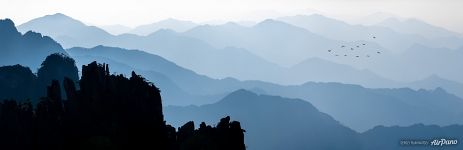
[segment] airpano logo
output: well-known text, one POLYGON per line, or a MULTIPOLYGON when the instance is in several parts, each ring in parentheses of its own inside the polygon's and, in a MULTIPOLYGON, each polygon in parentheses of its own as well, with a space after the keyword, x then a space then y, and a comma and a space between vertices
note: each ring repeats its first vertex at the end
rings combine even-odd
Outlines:
POLYGON ((457 139, 441 138, 435 138, 437 139, 425 140, 401 140, 400 143, 401 146, 427 146, 440 147, 447 146, 458 145, 458 141, 457 139))
POLYGON ((458 144, 458 140, 456 139, 447 139, 441 138, 443 139, 438 139, 432 140, 431 145, 432 146, 442 146, 440 147, 444 146, 451 145, 456 145, 458 144))

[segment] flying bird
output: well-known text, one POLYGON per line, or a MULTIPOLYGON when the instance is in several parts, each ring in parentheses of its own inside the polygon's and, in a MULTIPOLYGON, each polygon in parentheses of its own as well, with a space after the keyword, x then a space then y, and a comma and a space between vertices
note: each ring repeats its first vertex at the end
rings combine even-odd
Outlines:
POLYGON ((357 45, 356 47, 358 48, 361 47, 357 45))
POLYGON ((360 56, 355 56, 358 58, 360 56))
POLYGON ((378 51, 377 53, 380 54, 382 53, 378 51))
POLYGON ((343 48, 347 46, 343 45, 340 47, 343 48))
POLYGON ((366 45, 364 42, 362 45, 366 45))
POLYGON ((333 50, 328 50, 328 52, 331 52, 333 50))
POLYGON ((354 48, 349 48, 352 50, 354 50, 354 48))
POLYGON ((377 37, 373 36, 374 39, 377 37))

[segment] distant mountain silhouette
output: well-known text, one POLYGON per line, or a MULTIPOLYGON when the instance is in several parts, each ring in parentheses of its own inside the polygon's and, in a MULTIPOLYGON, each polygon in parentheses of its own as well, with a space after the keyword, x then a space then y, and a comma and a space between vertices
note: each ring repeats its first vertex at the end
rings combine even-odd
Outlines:
MULTIPOLYGON (((454 81, 460 82, 459 73, 450 72, 444 67, 413 71, 423 66, 419 56, 432 54, 438 63, 448 66, 454 64, 453 59, 448 59, 445 53, 436 55, 427 51, 416 51, 415 43, 420 43, 426 46, 422 49, 429 47, 443 47, 450 41, 439 39, 428 39, 420 36, 397 32, 387 27, 352 25, 319 15, 296 16, 263 21, 252 27, 246 27, 233 23, 229 23, 221 25, 201 25, 182 33, 178 33, 171 30, 160 30, 147 36, 139 36, 131 34, 126 34, 115 36, 108 34, 98 34, 88 33, 92 27, 68 18, 63 20, 73 20, 74 25, 85 31, 74 34, 70 32, 56 32, 66 34, 74 39, 58 37, 54 38, 67 47, 74 46, 93 47, 99 45, 104 45, 143 50, 161 56, 195 72, 217 78, 233 77, 242 80, 260 80, 282 84, 301 84, 307 81, 324 81, 310 78, 302 78, 307 74, 311 74, 308 69, 298 70, 300 78, 292 77, 293 82, 285 81, 289 78, 277 74, 283 72, 288 72, 284 68, 277 66, 285 63, 287 67, 300 63, 309 58, 318 58, 341 64, 349 65, 355 68, 366 69, 380 76, 391 80, 409 82, 435 74, 454 81), (352 46, 360 42, 365 42, 366 46, 358 51, 362 56, 367 54, 360 51, 371 51, 382 50, 381 56, 355 60, 344 58, 335 57, 326 50, 341 51, 334 49, 343 44, 352 46), (388 52, 398 50, 405 53, 412 50, 412 58, 388 52), (74 35, 87 34, 79 38, 74 35), (373 34, 378 37, 374 40, 371 38, 373 34), (331 30, 320 30, 324 29, 328 28, 331 30), (82 43, 73 43, 77 41, 82 43)), ((368 72, 359 72, 359 76, 349 77, 359 81, 361 76, 368 76, 368 72)), ((397 86, 361 84, 367 87, 399 87, 397 86)), ((459 50, 445 49, 445 52, 459 50)), ((46 21, 46 17, 37 19, 46 21)), ((348 80, 342 83, 353 83, 348 80)), ((460 45, 460 41, 452 47, 460 45)), ((55 29, 48 27, 42 27, 46 29, 55 29)), ((375 82, 383 83, 388 81, 375 82)), ((65 16, 61 14, 57 16, 65 16)))
POLYGON ((150 24, 138 26, 130 31, 129 32, 129 33, 138 35, 145 36, 155 32, 161 29, 168 29, 173 30, 177 32, 184 32, 196 26, 197 26, 197 24, 190 21, 176 20, 177 19, 168 18, 170 19, 161 20, 161 21, 150 24))
MULTIPOLYGON (((234 90, 245 87, 239 85, 238 80, 233 84, 229 82, 218 84, 221 80, 213 80, 204 76, 200 76, 193 72, 180 67, 173 63, 158 56, 140 51, 123 49, 112 47, 98 46, 91 49, 77 48, 73 48, 66 50, 70 55, 76 59, 79 66, 88 63, 94 60, 103 61, 110 63, 116 72, 129 74, 131 70, 136 70, 152 81, 159 84, 168 89, 171 87, 173 88, 177 86, 181 89, 188 93, 195 94, 204 92, 196 91, 199 87, 191 87, 192 83, 201 83, 205 85, 216 85, 222 89, 228 86, 234 88, 225 88, 229 90, 218 91, 204 94, 209 95, 213 95, 221 93, 227 93, 231 90, 234 90), (160 80, 153 76, 153 71, 164 75, 170 79, 176 86, 164 84, 165 81, 160 80), (116 67, 124 64, 128 66, 124 70, 116 67), (164 64, 158 66, 150 64, 164 64), (191 90, 195 90, 193 93, 191 90)), ((375 85, 377 86, 389 84, 395 84, 367 71, 360 71, 346 65, 335 64, 325 60, 313 58, 304 63, 289 69, 280 68, 270 72, 266 69, 261 69, 263 74, 260 76, 269 76, 275 80, 293 83, 304 82, 304 79, 319 81, 334 81, 350 83, 363 83, 371 86, 375 85), (344 76, 339 76, 339 72, 343 72, 344 76), (269 73, 273 75, 264 75, 269 73), (328 76, 332 74, 334 76, 328 76)), ((167 90, 172 94, 166 93, 162 93, 170 99, 179 99, 183 94, 178 90, 167 90)), ((213 102, 223 96, 214 96, 209 98, 197 98, 203 101, 213 102)), ((258 76, 257 73, 250 71, 248 75, 253 75, 258 76)), ((166 104, 182 104, 176 102, 166 104)), ((205 86, 204 88, 210 89, 210 86, 205 86)), ((246 64, 236 66, 239 67, 246 64)))
POLYGON ((65 48, 71 47, 75 45, 79 45, 85 47, 92 47, 112 38, 112 35, 105 31, 97 27, 93 26, 88 26, 81 22, 75 19, 60 13, 57 13, 52 15, 48 15, 38 18, 32 20, 18 26, 18 30, 24 33, 30 30, 41 33, 45 35, 53 37, 56 40, 65 48))
MULTIPOLYGON (((398 32, 411 34, 415 34, 423 36, 427 38, 443 38, 441 39, 447 38, 462 38, 463 36, 463 35, 460 34, 455 32, 450 31, 441 27, 438 27, 417 19, 407 19, 403 20, 395 18, 388 18, 374 25, 378 26, 382 26, 390 28, 398 32)), ((456 46, 462 46, 460 45, 462 44, 458 45, 456 46)), ((450 43, 445 43, 448 44, 452 44, 450 43)))
POLYGON ((340 64, 329 61, 324 59, 316 58, 310 58, 305 60, 300 63, 289 68, 289 69, 285 72, 289 74, 284 78, 289 81, 296 80, 298 81, 293 83, 304 83, 303 79, 307 79, 304 81, 327 82, 335 82, 353 84, 357 84, 369 87, 393 87, 399 85, 399 82, 387 79, 378 75, 375 73, 367 69, 361 70, 352 67, 348 65, 340 64))
POLYGON ((309 101, 321 111, 326 113, 332 116, 345 125, 357 131, 365 131, 377 125, 383 125, 387 126, 396 125, 406 126, 418 123, 444 125, 448 125, 463 122, 461 118, 463 111, 459 108, 463 107, 463 99, 448 93, 441 88, 430 90, 413 90, 408 88, 386 89, 370 89, 355 85, 332 83, 319 83, 310 82, 297 86, 289 86, 283 87, 263 85, 259 86, 259 89, 265 92, 286 97, 303 99, 309 101))
POLYGON ((463 47, 457 49, 439 48, 432 48, 419 44, 415 44, 408 48, 400 54, 392 57, 387 57, 381 58, 371 62, 364 65, 364 67, 386 78, 398 81, 407 81, 404 83, 416 81, 418 79, 423 79, 433 75, 437 75, 443 78, 453 81, 459 82, 463 82, 463 78, 460 77, 463 76, 463 71, 454 68, 453 65, 463 63, 461 57, 463 57, 463 47))
POLYGON ((459 125, 454 125, 442 127, 431 125, 416 124, 409 126, 405 127, 391 126, 393 127, 378 126, 361 134, 361 140, 363 144, 363 149, 368 150, 372 149, 379 150, 389 150, 393 149, 398 150, 404 149, 411 150, 423 150, 421 149, 439 150, 443 149, 448 150, 457 150, 463 147, 459 142, 462 140, 461 135, 463 135, 463 126, 459 125), (431 142, 435 140, 440 141, 441 139, 452 140, 457 140, 459 144, 455 145, 431 146, 431 142), (400 142, 403 141, 421 141, 424 140, 430 142, 426 145, 401 145, 400 142))
POLYGON ((41 66, 40 64, 45 58, 47 56, 54 53, 66 53, 63 49, 59 44, 49 37, 43 36, 39 33, 31 32, 25 32, 25 35, 18 32, 13 22, 9 18, 4 20, 0 20, 0 66, 9 65, 14 65, 18 64, 29 67, 33 70, 41 66))
MULTIPOLYGON (((442 53, 435 53, 424 49, 433 49, 427 47, 440 47, 446 45, 438 42, 446 43, 441 40, 435 39, 428 39, 414 35, 410 35, 396 32, 391 29, 385 27, 352 25, 319 15, 314 15, 310 16, 297 16, 288 18, 289 22, 293 21, 302 24, 297 27, 280 21, 268 20, 262 22, 252 27, 247 28, 232 23, 216 26, 199 26, 182 34, 189 36, 205 41, 217 47, 232 46, 242 47, 253 53, 266 59, 280 64, 287 59, 293 63, 286 62, 285 64, 298 64, 309 58, 319 58, 341 64, 349 65, 355 68, 363 68, 375 73, 382 77, 392 80, 399 81, 413 81, 417 78, 423 78, 433 74, 437 74, 446 78, 460 82, 463 78, 459 78, 461 71, 450 72, 451 67, 442 67, 445 66, 451 66, 457 62, 453 58, 459 56, 460 51, 446 48, 442 48, 442 53), (357 54, 363 56, 380 49, 382 52, 381 56, 362 59, 352 59, 351 54, 357 54), (357 46, 361 43, 366 44, 350 53, 346 52, 346 49, 339 48, 342 45, 357 46), (419 48, 413 45, 417 43, 422 43, 423 47, 419 48), (434 56, 427 59, 420 59, 424 56, 434 56), (373 35, 381 38, 372 39, 373 35), (447 55, 447 53, 453 53, 458 55, 447 55), (344 54, 348 54, 349 58, 342 56, 344 54), (400 54, 392 53, 400 50, 400 54), (336 53, 342 57, 334 57, 336 53), (332 49, 332 54, 326 51, 332 49), (342 40, 343 41, 330 40, 332 39, 342 40), (433 68, 439 63, 439 67, 433 68), (437 60, 435 61, 425 61, 427 60, 437 60)), ((361 85, 368 87, 395 87, 385 84, 378 86, 366 84, 361 85)), ((307 78, 307 81, 318 81, 307 78)), ((305 71, 305 69, 297 71, 301 73, 305 71)), ((275 83, 285 84, 280 81, 275 83)), ((458 42, 454 47, 462 43, 458 42)), ((305 74, 311 74, 308 70, 305 74)), ((340 70, 338 74, 344 74, 340 70)), ((280 20, 287 20, 283 18, 280 20)))
MULTIPOLYGON (((344 124, 358 131, 364 131, 378 125, 409 125, 420 122, 447 125, 451 123, 457 123, 462 120, 455 118, 458 115, 459 109, 452 107, 446 109, 436 106, 437 110, 430 105, 425 107, 417 107, 407 104, 423 98, 435 102, 441 101, 444 104, 451 104, 454 106, 462 106, 458 102, 460 99, 447 93, 438 94, 431 91, 416 91, 408 89, 383 89, 381 93, 377 93, 374 89, 370 89, 352 85, 329 83, 309 83, 299 86, 284 86, 257 81, 241 81, 232 79, 216 80, 201 76, 186 70, 168 61, 157 56, 151 56, 144 52, 105 47, 97 47, 93 49, 79 49, 77 48, 68 50, 71 56, 75 56, 90 57, 81 63, 86 63, 92 59, 101 60, 109 60, 107 59, 99 59, 99 57, 106 57, 111 58, 122 64, 126 64, 134 68, 140 68, 143 70, 151 70, 162 74, 173 82, 162 82, 164 79, 142 72, 147 78, 155 83, 162 83, 166 87, 177 87, 188 93, 196 95, 186 99, 169 100, 164 103, 168 104, 178 105, 198 105, 212 103, 220 99, 224 94, 240 88, 251 89, 257 89, 266 93, 304 99, 309 101, 324 112, 328 113, 344 124), (440 113, 449 115, 449 117, 439 119, 430 117, 424 117, 420 114, 431 110, 435 110, 440 113), (405 95, 399 92, 385 92, 388 91, 407 91, 405 95), (366 122, 362 121, 361 118, 367 118, 371 121, 366 122), (345 105, 337 105, 343 103, 348 100, 351 102, 345 105), (410 114, 404 117, 400 112, 410 114), (363 116, 360 118, 353 118, 350 116, 363 116), (159 66, 145 64, 164 64, 159 66), (206 95, 214 95, 216 96, 201 97, 206 95), (431 96, 423 96, 427 94, 431 96), (411 96, 405 96, 411 94, 411 96)), ((179 92, 170 93, 165 96, 174 99, 179 97, 174 94, 181 95, 186 95, 179 92)))
MULTIPOLYGON (((408 89, 384 89, 384 91, 398 91, 402 90, 413 95, 409 97, 405 97, 400 93, 395 92, 381 93, 376 93, 374 89, 370 89, 352 85, 329 83, 309 83, 299 86, 284 86, 257 81, 241 81, 229 78, 221 80, 216 80, 201 76, 178 66, 173 63, 159 57, 139 51, 127 50, 102 46, 91 49, 82 49, 76 48, 67 50, 71 55, 79 59, 83 57, 89 57, 81 63, 87 63, 92 60, 111 60, 111 58, 117 62, 128 65, 132 68, 141 68, 140 70, 150 70, 160 73, 168 79, 152 76, 147 72, 140 72, 146 77, 155 83, 161 83, 165 87, 177 87, 185 92, 195 96, 188 98, 188 94, 182 94, 182 92, 169 92, 165 96, 173 99, 164 102, 167 105, 198 105, 212 103, 218 100, 227 93, 240 88, 251 89, 258 89, 266 93, 304 99, 309 101, 323 111, 331 115, 344 124, 358 131, 363 131, 371 128, 377 125, 409 125, 420 122, 447 125, 450 123, 457 123, 459 119, 454 120, 456 115, 439 120, 435 118, 423 118, 420 113, 435 109, 430 106, 421 108, 406 104, 423 98, 423 94, 428 94, 432 95, 432 91, 415 91, 408 89), (360 118, 353 118, 350 116, 362 116, 371 120, 367 122, 361 121, 360 118), (338 104, 347 100, 351 101, 349 104, 342 107, 338 104), (397 112, 409 113, 412 110, 410 115, 404 116, 397 112), (181 98, 177 95, 185 95, 186 99, 181 98), (159 66, 146 64, 163 64, 159 66), (172 82, 162 82, 167 80, 172 82)), ((430 96, 425 99, 436 102, 441 100, 444 104, 448 103, 457 106, 462 105, 454 102, 459 100, 447 93, 439 95, 430 96)), ((446 114, 458 114, 458 109, 452 107, 448 109, 439 108, 438 112, 446 114)), ((115 68, 119 64, 114 64, 115 68)), ((124 72, 128 73, 127 68, 124 72)))
POLYGON ((463 98, 463 84, 458 82, 452 81, 445 79, 442 78, 437 75, 433 75, 426 78, 409 83, 408 84, 411 88, 418 89, 434 89, 439 87, 444 89, 450 93, 454 94, 460 97, 461 98, 463 98))
POLYGON ((217 85, 221 80, 215 80, 203 75, 200 75, 190 70, 181 67, 157 55, 150 54, 139 50, 130 50, 112 47, 98 46, 91 49, 79 48, 72 48, 67 50, 70 55, 74 57, 79 65, 83 65, 96 60, 107 62, 112 66, 113 70, 119 73, 130 74, 131 70, 137 70, 141 74, 151 81, 163 87, 166 91, 162 93, 168 100, 164 101, 166 105, 179 105, 202 104, 210 103, 220 98, 225 91, 218 91, 212 87, 221 87, 217 89, 223 89, 227 84, 225 83, 217 85))
POLYGON ((408 30, 404 29, 396 29, 399 28, 404 28, 403 26, 412 27, 405 23, 385 21, 384 25, 379 24, 367 26, 363 25, 352 25, 345 22, 323 16, 324 15, 315 14, 310 16, 302 15, 283 17, 277 19, 296 26, 301 27, 320 35, 333 39, 347 41, 361 41, 365 40, 377 43, 391 51, 400 52, 413 45, 418 43, 430 47, 440 47, 455 48, 460 47, 463 39, 459 39, 451 36, 444 38, 437 37, 431 38, 428 36, 422 36, 422 34, 437 33, 442 32, 436 27, 430 26, 422 22, 412 25, 413 29, 408 30), (370 38, 374 35, 382 38, 375 39, 374 41, 370 38), (416 32, 418 29, 420 33, 416 32))
POLYGON ((422 45, 418 45, 414 45, 405 51, 397 60, 394 64, 403 64, 397 68, 399 68, 403 74, 407 74, 407 76, 404 76, 405 80, 411 80, 422 79, 428 77, 432 75, 437 75, 443 78, 451 80, 458 82, 463 82, 463 71, 458 69, 454 69, 454 65, 463 63, 463 47, 457 49, 435 48, 430 48, 422 45))
MULTIPOLYGON (((117 55, 113 55, 109 52, 107 53, 97 54, 87 53, 93 57, 84 56, 86 53, 81 54, 86 61, 82 61, 83 64, 88 63, 93 59, 111 60, 119 66, 128 74, 128 69, 133 68, 141 71, 140 73, 144 75, 151 81, 163 82, 164 85, 168 85, 173 89, 180 89, 185 92, 183 94, 173 93, 169 95, 177 94, 181 96, 176 97, 175 102, 170 104, 182 105, 211 103, 230 92, 240 88, 251 89, 256 89, 263 92, 272 94, 305 99, 311 102, 322 111, 331 115, 346 125, 356 130, 365 130, 380 124, 389 125, 408 125, 419 122, 429 123, 433 123, 441 125, 446 125, 450 123, 460 122, 458 118, 454 118, 459 112, 451 107, 451 109, 439 110, 442 114, 453 114, 446 118, 423 118, 420 113, 435 109, 433 108, 410 105, 402 105, 407 101, 414 101, 424 96, 419 94, 420 92, 425 94, 432 93, 432 91, 416 91, 405 89, 401 90, 411 93, 411 97, 405 97, 400 92, 374 93, 370 93, 372 89, 362 88, 357 88, 357 86, 348 86, 344 87, 343 84, 336 84, 326 87, 324 83, 314 84, 313 88, 305 88, 305 86, 284 86, 256 81, 241 81, 231 78, 227 78, 220 80, 216 80, 195 74, 190 71, 179 73, 174 73, 185 69, 174 65, 167 65, 171 63, 164 64, 164 61, 157 61, 142 63, 139 67, 135 64, 146 60, 152 59, 159 60, 151 56, 148 58, 138 57, 147 53, 139 53, 138 56, 127 53, 121 53, 117 55), (346 98, 341 95, 345 94, 345 91, 357 90, 358 94, 347 95, 351 101, 357 102, 363 105, 347 105, 348 107, 339 108, 338 102, 343 102, 346 98), (167 73, 169 69, 163 72, 162 68, 150 68, 149 65, 144 66, 143 64, 158 64, 158 63, 176 68, 171 73, 167 73), (359 120, 352 120, 350 116, 359 114, 374 121, 366 122, 359 120), (413 110, 410 118, 406 118, 398 113, 407 110, 413 110), (375 102, 376 99, 388 105, 381 106, 375 102), (372 117, 376 115, 388 118, 380 120, 379 117, 372 117), (366 97, 363 93, 368 93, 366 97)), ((450 97, 448 93, 442 92, 436 92, 441 94, 437 94, 426 99, 433 101, 441 100, 450 102, 442 104, 452 104, 452 106, 461 106, 457 103, 453 103, 459 98, 450 97)), ((394 68, 401 68, 402 66, 407 66, 412 63, 403 63, 395 64, 403 58, 398 58, 393 61, 387 61, 387 64, 394 64, 392 70, 383 70, 384 72, 395 73, 394 68)), ((156 38, 163 43, 169 43, 169 42, 161 40, 164 35, 172 35, 179 34, 172 31, 164 30, 156 34, 163 35, 156 38)), ((439 69, 445 69, 446 74, 455 76, 451 79, 457 78, 456 69, 451 69, 452 73, 445 65, 440 65, 439 69)), ((455 60, 458 55, 459 50, 455 50, 450 54, 455 54, 447 60, 455 60)), ((415 56, 413 52, 406 54, 408 58, 421 58, 415 56)), ((123 37, 131 38, 140 36, 128 35, 122 36, 123 37)), ((240 27, 229 23, 227 26, 234 27, 240 27)), ((403 70, 413 71, 415 69, 408 69, 404 67, 403 70)), ((428 53, 438 57, 438 53, 428 53)), ((435 64, 431 66, 427 68, 435 68, 435 64)), ((173 49, 178 48, 173 44, 173 49)), ((425 60, 434 59, 430 57, 425 60)), ((392 90, 390 89, 383 89, 386 91, 392 90)), ((267 22, 272 24, 272 20, 267 22)), ((181 55, 186 57, 190 55, 181 55)), ((430 55, 423 55, 427 57, 430 55)), ((432 63, 431 61, 425 63, 432 63)))
POLYGON ((236 150, 245 149, 244 140, 244 132, 239 122, 235 121, 230 122, 230 117, 226 117, 220 120, 216 127, 211 127, 202 122, 199 129, 195 129, 194 123, 190 122, 179 128, 177 133, 175 128, 165 123, 162 108, 161 98, 159 89, 134 72, 127 78, 121 75, 110 75, 108 65, 93 63, 82 67, 82 77, 77 88, 72 80, 67 78, 62 82, 67 98, 66 100, 61 97, 61 85, 57 80, 53 80, 51 85, 47 87, 47 94, 34 109, 30 102, 20 103, 13 101, 5 101, 0 103, 0 145, 1 149, 37 149, 41 150, 78 149, 171 149, 215 149, 236 150))
POLYGON ((258 95, 245 90, 237 90, 216 103, 202 106, 170 107, 165 107, 165 114, 168 122, 172 122, 175 125, 186 122, 190 119, 197 121, 205 121, 211 124, 217 116, 229 115, 233 116, 242 122, 242 126, 247 130, 245 140, 248 149, 253 150, 265 149, 269 150, 276 149, 286 150, 307 149, 358 149, 360 148, 355 131, 345 127, 328 115, 318 111, 314 106, 307 102, 299 99, 289 99, 276 96, 258 95))
MULTIPOLYGON (((215 26, 200 28, 201 27, 194 28, 202 32, 193 35, 193 37, 206 41, 217 46, 231 45, 245 48, 260 56, 264 56, 259 53, 254 51, 259 49, 244 44, 251 43, 261 47, 263 53, 273 52, 272 48, 278 48, 272 44, 285 45, 284 40, 291 40, 292 44, 288 44, 283 48, 286 52, 299 55, 294 57, 286 57, 292 59, 300 57, 305 57, 305 59, 312 57, 317 57, 338 63, 345 64, 358 68, 365 68, 381 76, 392 80, 401 81, 413 81, 419 78, 423 78, 433 74, 437 74, 451 80, 463 82, 461 77, 459 78, 455 77, 460 75, 461 71, 455 71, 451 74, 449 70, 453 67, 442 67, 445 66, 451 66, 457 63, 453 58, 459 55, 463 39, 457 38, 456 35, 443 37, 429 38, 424 37, 414 34, 403 33, 395 31, 386 27, 378 26, 373 26, 351 25, 347 23, 320 15, 313 15, 307 16, 301 15, 297 16, 276 19, 295 26, 285 26, 279 21, 264 21, 259 24, 274 24, 274 31, 285 31, 286 33, 273 36, 266 34, 267 38, 276 39, 283 37, 291 37, 283 40, 262 42, 267 44, 258 44, 263 38, 252 39, 250 35, 243 35, 242 33, 251 32, 249 28, 240 28, 233 32, 227 28, 219 26, 215 26), (359 49, 364 56, 367 51, 383 50, 387 53, 375 58, 355 60, 330 56, 326 51, 330 49, 336 52, 345 53, 338 47, 342 44, 355 46, 361 42, 367 44, 359 49), (317 41, 304 38, 304 36, 286 35, 296 26, 306 29, 310 34, 320 35, 329 39, 333 39, 334 43, 315 42, 309 45, 299 44, 295 41, 303 41, 306 43, 317 41), (442 53, 435 53, 425 49, 441 49, 442 53), (331 46, 330 48, 316 47, 313 45, 327 45, 331 46), (420 59, 427 55, 432 56, 428 59, 420 59), (436 64, 439 64, 439 68, 429 67, 436 64), (414 46, 417 44, 424 45, 419 47, 414 46), (417 71, 418 68, 427 68, 422 70, 417 71), (373 39, 373 35, 380 38, 373 39), (446 55, 453 52, 455 55, 446 55), (301 51, 291 51, 291 49, 299 50, 301 51), (403 56, 404 52, 406 55, 410 54, 410 56, 403 56), (317 53, 325 50, 325 53, 317 53), (436 60, 434 61, 425 61, 427 60, 436 60), (426 64, 431 62, 435 64, 426 64), (234 42, 236 38, 238 42, 234 42)), ((430 27, 419 30, 426 30, 426 32, 434 32, 439 27, 430 27)), ((278 55, 274 57, 285 57, 285 55, 278 55)), ((276 60, 263 57, 271 61, 276 60)), ((300 35, 306 32, 299 32, 300 35)), ((299 63, 303 60, 298 60, 299 63)), ((363 86, 372 87, 368 85, 363 86)))
POLYGON ((112 42, 102 43, 104 45, 120 47, 132 49, 137 49, 161 56, 176 63, 180 66, 194 70, 196 72, 210 76, 214 78, 223 78, 231 76, 235 76, 244 79, 248 79, 252 78, 257 74, 263 74, 257 68, 262 68, 262 70, 268 70, 274 72, 272 69, 278 69, 279 67, 268 61, 251 53, 245 49, 233 47, 216 48, 201 40, 185 36, 180 33, 175 32, 171 30, 158 30, 158 31, 147 36, 136 36, 122 35, 112 42), (249 74, 245 74, 244 72, 249 72, 249 74))
MULTIPOLYGON (((414 125, 405 127, 394 126, 392 127, 378 126, 361 133, 351 130, 335 120, 330 116, 321 112, 308 102, 300 99, 292 99, 275 96, 261 95, 255 94, 246 90, 237 90, 216 103, 207 105, 197 106, 174 107, 172 106, 165 108, 165 114, 168 122, 175 124, 180 124, 192 120, 199 121, 214 122, 214 118, 225 115, 232 115, 242 121, 242 125, 247 131, 245 140, 248 149, 287 150, 314 149, 365 150, 378 149, 382 150, 399 149, 439 149, 442 147, 423 146, 400 146, 400 140, 426 140, 446 138, 462 140, 461 135, 463 131, 463 126, 459 125, 455 125, 443 127, 435 126, 414 125)), ((461 149, 461 144, 455 146, 443 147, 445 149, 461 149)), ((361 116, 350 114, 350 119, 360 121, 354 118, 365 118, 361 116)), ((371 121, 371 118, 363 120, 363 123, 371 121)), ((420 115, 429 117, 429 113, 420 115)))
POLYGON ((294 65, 311 56, 322 56, 326 54, 323 50, 329 49, 333 45, 340 42, 326 38, 304 29, 279 21, 267 19, 251 27, 244 27, 233 23, 229 23, 222 25, 213 26, 205 25, 196 27, 184 33, 184 35, 203 40, 216 47, 225 47, 230 46, 241 47, 246 49, 253 53, 279 65, 288 66, 294 65))
POLYGON ((384 12, 376 12, 371 14, 370 14, 366 16, 355 19, 355 22, 364 25, 373 25, 383 21, 389 18, 392 18, 403 19, 402 17, 398 16, 395 14, 384 12))
POLYGON ((151 53, 156 54, 173 61, 179 65, 193 70, 196 72, 210 76, 214 78, 225 78, 230 76, 242 79, 256 79, 256 74, 260 75, 257 77, 266 77, 270 80, 275 80, 276 77, 268 76, 268 72, 279 72, 279 66, 253 54, 244 49, 237 47, 232 47, 216 48, 207 43, 197 39, 185 36, 172 30, 166 29, 161 29, 146 36, 139 36, 131 34, 125 34, 114 36, 107 33, 96 27, 86 25, 74 19, 62 14, 56 14, 35 19, 19 26, 20 30, 29 30, 40 31, 47 35, 51 35, 65 47, 71 47, 75 46, 84 47, 95 47, 99 45, 104 45, 143 50, 151 53), (60 24, 65 25, 70 27, 66 31, 54 30, 60 24))
MULTIPOLYGON (((158 53, 168 55, 167 59, 172 60, 180 65, 193 70, 196 72, 215 78, 233 77, 242 80, 259 80, 284 84, 299 84, 308 81, 328 82, 333 81, 345 83, 360 84, 370 87, 381 87, 394 85, 394 82, 385 79, 371 72, 358 70, 349 66, 332 63, 326 60, 320 59, 310 59, 311 61, 306 61, 290 68, 284 68, 248 53, 247 50, 228 47, 223 50, 214 50, 210 47, 205 45, 199 46, 189 45, 196 42, 191 41, 183 44, 179 44, 173 47, 167 47, 168 51, 158 53), (345 73, 346 71, 353 75, 338 76, 334 77, 326 77, 327 74, 336 74, 345 73), (183 52, 179 52, 183 49, 190 49, 193 51, 183 52), (178 53, 185 53, 180 56, 178 53)), ((92 53, 92 51, 101 51, 104 47, 98 46, 88 50, 80 50, 79 53, 71 54, 75 56, 80 55, 89 55, 110 58, 111 53, 119 53, 118 48, 109 48, 103 53, 92 53)), ((172 39, 178 39, 182 37, 170 32, 162 35, 156 35, 155 41, 145 41, 151 43, 173 35, 172 39)), ((143 62, 146 57, 139 57, 130 59, 126 64, 143 62)), ((70 48, 67 53, 73 53, 74 50, 79 50, 79 48, 70 48)), ((150 70, 145 68, 134 67, 139 69, 150 70)), ((165 42, 155 42, 158 43, 172 43, 167 41, 165 42)), ((145 55, 153 55, 151 54, 145 53, 145 55)), ((155 44, 159 46, 163 44, 155 44)), ((178 43, 184 43, 180 41, 178 43)))

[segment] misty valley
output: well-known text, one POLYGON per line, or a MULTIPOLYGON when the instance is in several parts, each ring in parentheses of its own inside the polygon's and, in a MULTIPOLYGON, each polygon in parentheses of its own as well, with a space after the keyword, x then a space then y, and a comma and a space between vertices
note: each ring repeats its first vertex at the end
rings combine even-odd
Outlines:
POLYGON ((353 24, 319 14, 286 16, 266 19, 250 25, 232 21, 221 24, 204 24, 183 20, 169 19, 120 31, 113 28, 90 25, 61 13, 39 17, 18 25, 8 18, 0 20, 0 149, 11 150, 62 150, 99 149, 118 150, 147 149, 179 150, 383 150, 462 149, 463 121, 463 35, 416 19, 402 19, 398 17, 389 17, 370 25, 353 24))

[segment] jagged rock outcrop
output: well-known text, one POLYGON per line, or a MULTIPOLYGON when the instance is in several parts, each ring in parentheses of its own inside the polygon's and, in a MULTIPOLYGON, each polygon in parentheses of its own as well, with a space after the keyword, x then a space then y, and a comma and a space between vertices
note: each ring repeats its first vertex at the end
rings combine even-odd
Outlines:
POLYGON ((199 129, 195 130, 194 123, 190 122, 183 126, 176 132, 175 128, 165 123, 162 108, 160 90, 153 84, 148 82, 133 71, 129 79, 121 75, 109 75, 109 65, 94 63, 82 66, 82 77, 77 88, 72 79, 67 78, 63 80, 64 91, 59 81, 55 80, 47 88, 47 96, 41 99, 34 111, 30 102, 20 103, 13 101, 5 101, 0 104, 0 133, 6 133, 0 135, 0 148, 11 149, 51 150, 70 149, 116 149, 121 150, 138 149, 187 150, 193 149, 219 150, 236 150, 245 149, 243 130, 239 122, 235 121, 230 122, 230 117, 223 118, 215 128, 202 123, 199 129), (63 99, 62 92, 66 93, 67 100, 63 99))

